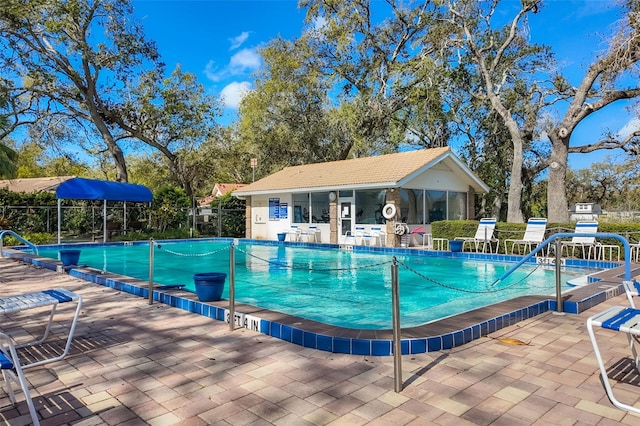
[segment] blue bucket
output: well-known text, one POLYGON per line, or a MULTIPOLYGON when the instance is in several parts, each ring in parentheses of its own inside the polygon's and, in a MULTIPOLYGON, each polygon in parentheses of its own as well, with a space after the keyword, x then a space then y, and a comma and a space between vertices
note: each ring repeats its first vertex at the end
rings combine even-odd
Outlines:
POLYGON ((227 273, 211 272, 208 273, 202 273, 194 274, 193 278, 196 290, 196 294, 199 300, 203 302, 220 301, 223 292, 227 273))
POLYGON ((449 244, 450 251, 455 252, 460 252, 462 251, 463 241, 461 240, 451 240, 450 239, 449 244))
POLYGON ((60 259, 64 267, 75 265, 73 266, 78 266, 81 250, 77 249, 63 249, 59 251, 60 259))

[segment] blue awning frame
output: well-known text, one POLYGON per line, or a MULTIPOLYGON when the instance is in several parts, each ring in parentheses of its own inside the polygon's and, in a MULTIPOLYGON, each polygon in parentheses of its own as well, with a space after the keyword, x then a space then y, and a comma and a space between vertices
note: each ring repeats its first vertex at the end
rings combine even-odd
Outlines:
POLYGON ((56 190, 56 195, 58 199, 58 244, 61 244, 61 199, 89 200, 103 200, 103 242, 107 242, 107 201, 123 201, 125 212, 124 216, 125 220, 124 225, 126 229, 126 202, 151 202, 153 198, 152 192, 146 187, 142 185, 101 180, 81 178, 74 178, 61 183, 56 190))

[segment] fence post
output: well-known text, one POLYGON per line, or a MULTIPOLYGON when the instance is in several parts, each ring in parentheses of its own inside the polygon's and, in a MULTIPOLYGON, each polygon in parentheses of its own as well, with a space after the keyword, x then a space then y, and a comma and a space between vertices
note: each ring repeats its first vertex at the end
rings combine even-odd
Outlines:
POLYGON ((396 256, 394 256, 391 268, 392 288, 392 311, 393 333, 394 370, 394 389, 397 393, 402 391, 402 375, 401 358, 402 354, 401 345, 401 332, 399 298, 398 267, 396 256))

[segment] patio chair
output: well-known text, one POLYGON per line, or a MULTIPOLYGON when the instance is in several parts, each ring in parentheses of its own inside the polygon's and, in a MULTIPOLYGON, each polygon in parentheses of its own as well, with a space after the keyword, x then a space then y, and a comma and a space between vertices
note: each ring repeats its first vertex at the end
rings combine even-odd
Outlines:
POLYGON ((382 227, 372 227, 371 230, 371 244, 374 244, 382 247, 385 246, 386 242, 386 234, 385 229, 384 231, 382 227))
POLYGON ((3 379, 6 384, 7 393, 11 402, 15 407, 16 401, 15 393, 12 386, 12 382, 18 385, 22 391, 26 402, 34 425, 39 426, 39 420, 32 400, 30 394, 28 386, 13 340, 7 335, 0 332, 0 367, 3 379))
POLYGON ((301 232, 297 225, 291 225, 290 229, 286 232, 287 236, 289 236, 289 241, 290 241, 294 242, 299 241, 301 232))
MULTIPOLYGON (((595 237, 575 236, 569 241, 561 241, 561 255, 566 251, 566 255, 569 256, 569 248, 571 248, 571 257, 575 257, 575 250, 580 247, 581 251, 582 257, 586 259, 591 259, 593 253, 596 258, 598 254, 598 250, 595 237)), ((598 222, 577 222, 575 228, 574 233, 579 234, 590 234, 597 233, 598 227, 598 222)))
POLYGON ((524 235, 522 239, 505 239, 504 242, 505 254, 509 253, 507 244, 511 243, 511 248, 510 253, 514 254, 514 248, 518 245, 518 253, 520 253, 522 247, 527 250, 526 253, 530 252, 541 243, 544 239, 547 223, 547 218, 530 218, 527 223, 527 226, 524 235))
POLYGON ((308 229, 301 229, 299 235, 299 240, 303 242, 312 242, 316 243, 319 242, 318 235, 319 231, 317 226, 309 226, 308 229))
POLYGON ((366 245, 365 241, 366 242, 368 242, 370 238, 370 235, 366 233, 365 229, 366 228, 357 226, 354 233, 355 245, 366 245))
MULTIPOLYGON (((587 323, 587 329, 594 351, 605 391, 609 399, 614 406, 620 409, 635 413, 640 415, 640 408, 634 406, 620 401, 615 397, 609 378, 607 370, 596 339, 595 328, 600 328, 625 333, 628 341, 628 346, 632 356, 635 369, 634 373, 627 373, 630 375, 640 373, 640 362, 635 344, 640 334, 640 310, 630 307, 614 306, 603 311, 588 318, 587 323)), ((608 336, 606 348, 611 348, 613 340, 608 336)), ((619 380, 624 376, 617 374, 615 378, 619 380)))
POLYGON ((468 244, 470 249, 472 249, 477 252, 479 251, 480 245, 482 245, 482 252, 485 252, 488 246, 489 251, 493 253, 493 243, 495 243, 496 253, 499 246, 499 240, 493 237, 494 232, 497 220, 494 218, 484 218, 480 220, 475 236, 471 238, 467 237, 456 237, 455 240, 462 240, 462 251, 464 251, 465 245, 468 244))

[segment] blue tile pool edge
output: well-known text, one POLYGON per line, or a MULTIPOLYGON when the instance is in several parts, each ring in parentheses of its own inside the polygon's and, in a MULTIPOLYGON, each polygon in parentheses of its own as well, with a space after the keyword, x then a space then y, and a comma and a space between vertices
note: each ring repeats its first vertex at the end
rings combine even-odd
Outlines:
MULTIPOLYGON (((332 336, 313 332, 235 311, 235 326, 248 329, 308 348, 336 353, 367 356, 393 356, 393 340, 381 339, 363 339, 332 336)), ((557 302, 551 299, 546 299, 494 318, 486 320, 463 329, 439 335, 420 338, 401 339, 402 354, 406 355, 445 350, 466 344, 503 328, 546 312, 556 310, 557 302)), ((154 290, 153 301, 228 323, 230 310, 202 302, 154 290)), ((121 276, 116 274, 103 275, 97 270, 90 268, 72 268, 67 271, 70 276, 144 298, 148 298, 148 288, 124 282, 114 278, 121 276)), ((585 299, 577 301, 563 300, 563 311, 567 313, 578 314, 608 299, 624 293, 623 285, 619 283, 585 299)), ((5 249, 4 255, 53 271, 62 271, 61 262, 46 258, 40 258, 20 250, 5 249)), ((141 281, 131 278, 127 280, 141 281)))

